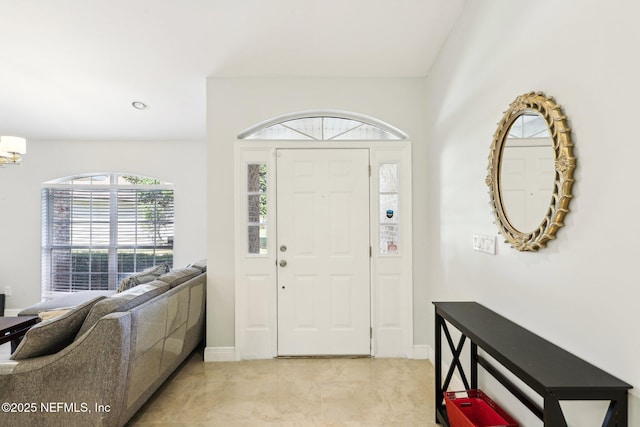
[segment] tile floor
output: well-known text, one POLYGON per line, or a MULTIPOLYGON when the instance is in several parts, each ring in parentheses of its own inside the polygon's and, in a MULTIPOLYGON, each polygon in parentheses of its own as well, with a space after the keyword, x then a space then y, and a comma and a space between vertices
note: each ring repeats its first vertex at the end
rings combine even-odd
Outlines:
POLYGON ((421 360, 360 358, 356 359, 278 359, 219 363, 203 363, 203 349, 198 349, 151 398, 129 422, 127 426, 421 426, 434 427, 433 390, 434 370, 429 361, 421 360))
MULTIPOLYGON (((434 369, 429 361, 400 359, 279 359, 218 363, 203 363, 203 349, 199 348, 190 357, 131 419, 127 426, 173 426, 226 426, 411 426, 434 427, 433 389, 434 369)), ((0 345, 0 358, 9 358, 9 345, 0 345)))

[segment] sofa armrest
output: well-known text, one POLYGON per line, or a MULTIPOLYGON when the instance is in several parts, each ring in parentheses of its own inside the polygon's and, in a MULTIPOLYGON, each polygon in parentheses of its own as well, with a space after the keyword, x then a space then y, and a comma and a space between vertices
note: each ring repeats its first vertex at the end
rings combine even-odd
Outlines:
POLYGON ((11 374, 16 365, 20 362, 12 360, 0 360, 0 376, 3 375, 11 374))
POLYGON ((91 300, 99 296, 104 296, 106 297, 114 295, 116 291, 90 290, 88 291, 82 291, 61 296, 42 302, 36 304, 29 307, 25 308, 18 313, 18 316, 37 316, 41 312, 55 309, 75 307, 91 300))
POLYGON ((130 339, 131 317, 129 312, 109 314, 98 321, 90 331, 64 349, 55 354, 17 361, 0 362, 0 402, 4 402, 30 405, 30 412, 20 411, 4 413, 3 418, 12 426, 48 425, 57 426, 79 425, 116 426, 123 404, 130 351, 130 339))

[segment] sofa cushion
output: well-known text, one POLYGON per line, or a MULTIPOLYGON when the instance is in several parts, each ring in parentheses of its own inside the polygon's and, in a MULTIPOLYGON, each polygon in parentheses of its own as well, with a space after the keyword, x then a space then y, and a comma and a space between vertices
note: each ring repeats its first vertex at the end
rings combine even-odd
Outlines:
POLYGON ((196 268, 202 271, 202 272, 206 272, 207 267, 206 266, 206 259, 202 259, 202 260, 197 261, 188 265, 187 267, 196 268))
POLYGON ((173 270, 157 278, 162 281, 170 285, 171 289, 181 284, 202 273, 199 269, 188 267, 184 268, 173 270))
POLYGON ((55 353, 61 350, 71 343, 79 330, 88 314, 94 305, 99 301, 105 298, 104 296, 98 296, 70 310, 66 313, 50 320, 43 321, 28 330, 15 352, 11 355, 11 359, 16 360, 26 359, 55 353))
POLYGON ((84 291, 72 293, 61 296, 33 305, 22 310, 18 314, 18 316, 38 316, 40 312, 55 309, 74 307, 78 306, 99 296, 112 296, 116 291, 104 291, 90 290, 88 291, 84 291))
POLYGON ((76 339, 84 334, 104 316, 110 313, 127 311, 149 300, 154 297, 167 291, 170 287, 167 283, 157 280, 148 283, 139 285, 104 299, 93 306, 76 335, 76 339))
POLYGON ((150 282, 156 279, 161 275, 166 273, 170 271, 169 264, 164 263, 146 269, 141 272, 136 273, 122 280, 120 284, 117 292, 119 293, 136 286, 142 284, 150 282))

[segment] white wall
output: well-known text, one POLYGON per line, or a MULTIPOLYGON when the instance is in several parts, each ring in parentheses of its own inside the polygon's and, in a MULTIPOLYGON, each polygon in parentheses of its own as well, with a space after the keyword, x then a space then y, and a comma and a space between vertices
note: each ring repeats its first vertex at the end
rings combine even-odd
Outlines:
MULTIPOLYGON (((282 114, 314 109, 333 109, 350 111, 377 118, 405 131, 413 143, 413 153, 421 158, 426 156, 423 121, 425 104, 424 79, 398 78, 379 79, 365 78, 213 78, 208 80, 208 183, 208 289, 207 348, 232 350, 234 343, 234 244, 233 180, 234 176, 233 151, 238 133, 255 124, 282 114)), ((417 344, 427 344, 428 334, 426 328, 430 311, 423 263, 414 266, 414 279, 415 323, 414 340, 417 344), (416 276, 416 270, 422 273, 416 276)), ((414 230, 424 233, 424 221, 416 220, 426 215, 426 196, 422 186, 414 186, 414 230)), ((420 183, 426 181, 425 167, 413 164, 413 170, 421 175, 420 183)), ((414 246, 414 258, 425 259, 426 247, 418 248, 414 246)))
MULTIPOLYGON (((640 345, 637 314, 640 289, 637 269, 639 252, 635 238, 640 232, 637 166, 640 153, 635 128, 640 110, 637 96, 640 92, 640 57, 636 54, 640 41, 640 29, 637 25, 640 3, 621 0, 598 2, 488 0, 467 2, 454 30, 427 80, 427 130, 428 156, 422 158, 428 167, 429 219, 429 280, 432 300, 476 300, 633 385, 640 386, 640 345), (572 130, 578 164, 571 211, 557 237, 538 253, 520 253, 499 241, 496 256, 472 251, 472 234, 496 234, 485 181, 489 149, 497 123, 513 98, 528 91, 544 91, 564 107, 572 130)), ((640 425, 638 391, 633 391, 631 425, 640 425)), ((572 425, 589 426, 597 418, 591 411, 584 411, 583 418, 572 425)), ((429 342, 433 343, 433 327, 429 327, 429 342)))
POLYGON ((41 244, 41 225, 40 192, 42 183, 49 180, 75 174, 97 172, 123 172, 151 176, 175 184, 175 242, 174 265, 181 266, 206 257, 206 203, 205 158, 206 146, 203 141, 111 142, 107 141, 85 142, 28 141, 28 151, 21 166, 6 167, 0 170, 0 222, 2 226, 0 250, 0 292, 4 291, 4 286, 11 286, 13 295, 7 298, 7 309, 20 309, 40 301, 41 284, 40 252, 41 244))

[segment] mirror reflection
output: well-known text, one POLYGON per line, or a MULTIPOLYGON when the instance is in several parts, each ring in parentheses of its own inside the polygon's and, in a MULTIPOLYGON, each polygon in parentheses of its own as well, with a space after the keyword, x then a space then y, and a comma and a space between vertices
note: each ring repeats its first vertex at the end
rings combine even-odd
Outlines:
POLYGON ((534 111, 528 111, 518 116, 513 122, 509 129, 502 151, 500 169, 500 185, 502 192, 502 202, 506 217, 512 227, 521 232, 528 233, 540 227, 547 213, 554 193, 555 177, 555 156, 552 139, 546 122, 542 116, 534 111))
POLYGON ((571 130, 567 125, 567 117, 553 98, 541 92, 530 92, 519 96, 512 102, 500 121, 494 136, 489 156, 488 172, 485 182, 489 188, 490 202, 499 232, 505 237, 505 242, 519 251, 535 251, 545 247, 548 241, 554 239, 558 230, 563 227, 572 197, 573 175, 576 165, 571 138, 571 130))

